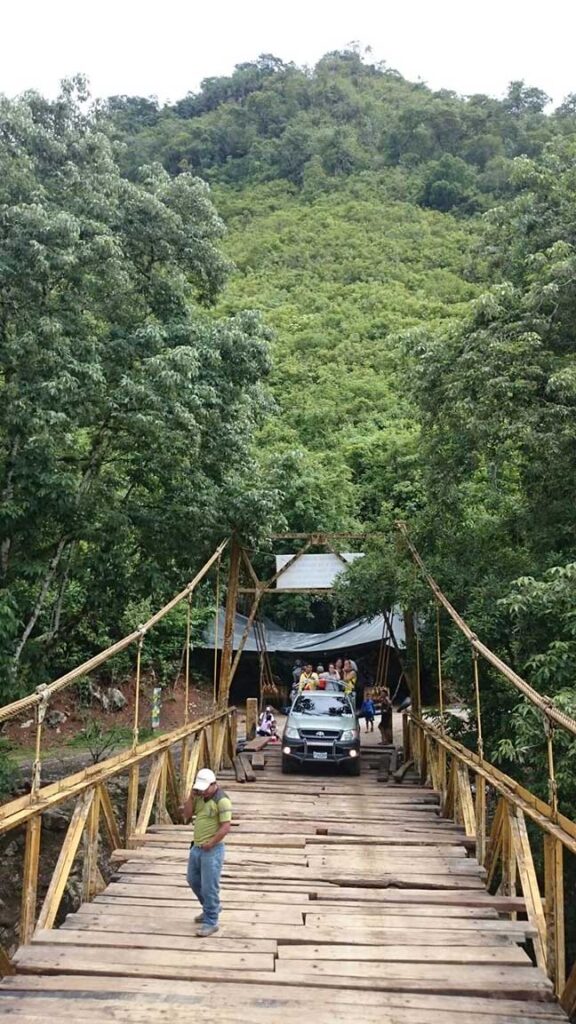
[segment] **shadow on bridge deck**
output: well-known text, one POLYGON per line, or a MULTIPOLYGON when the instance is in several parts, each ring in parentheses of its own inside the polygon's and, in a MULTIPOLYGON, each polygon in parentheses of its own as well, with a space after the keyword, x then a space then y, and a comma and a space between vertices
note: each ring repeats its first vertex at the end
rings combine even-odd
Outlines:
POLYGON ((223 878, 221 932, 207 940, 196 939, 193 918, 197 908, 184 879, 191 829, 181 826, 152 826, 137 849, 117 854, 118 874, 105 891, 67 918, 61 930, 41 932, 16 954, 17 974, 0 985, 0 1011, 23 1024, 51 1019, 98 1022, 264 1022, 341 1024, 360 1017, 364 1024, 531 1024, 567 1019, 553 1000, 552 985, 528 956, 530 924, 510 917, 524 908, 521 898, 489 896, 483 874, 460 827, 439 817, 437 796, 407 775, 402 785, 379 783, 367 750, 365 770, 359 779, 313 773, 287 777, 280 775, 280 749, 266 749, 266 766, 254 784, 239 785, 228 771, 220 774, 234 802, 235 824, 229 842, 223 878))

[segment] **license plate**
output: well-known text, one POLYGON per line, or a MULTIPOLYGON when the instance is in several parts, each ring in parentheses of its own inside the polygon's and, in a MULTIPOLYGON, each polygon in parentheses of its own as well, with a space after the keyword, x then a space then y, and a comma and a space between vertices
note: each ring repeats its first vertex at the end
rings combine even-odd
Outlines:
POLYGON ((328 758, 328 752, 326 751, 313 751, 313 759, 322 760, 327 760, 328 758))

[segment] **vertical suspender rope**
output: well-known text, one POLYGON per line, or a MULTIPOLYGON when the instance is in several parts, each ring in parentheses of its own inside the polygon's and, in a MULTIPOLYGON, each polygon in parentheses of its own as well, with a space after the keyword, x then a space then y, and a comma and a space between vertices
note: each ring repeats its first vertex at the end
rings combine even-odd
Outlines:
POLYGON ((417 632, 415 633, 416 663, 416 689, 418 708, 418 714, 421 718, 422 712, 422 704, 421 681, 421 671, 420 648, 420 640, 417 632))
POLYGON ((439 690, 439 705, 441 724, 441 731, 444 732, 444 698, 443 687, 442 664, 441 646, 440 625, 440 605, 436 601, 436 637, 437 659, 438 686, 439 690))
POLYGON ((382 684, 384 659, 385 655, 385 644, 384 644, 386 628, 386 620, 383 619, 382 633, 378 653, 377 665, 375 682, 378 689, 382 684))
POLYGON ((35 709, 35 721, 36 725, 35 746, 35 755, 32 768, 31 789, 30 794, 31 802, 34 802, 37 793, 40 788, 41 782, 41 763, 42 726, 47 711, 49 696, 49 691, 46 684, 40 684, 36 689, 36 693, 40 695, 40 700, 35 709))
POLYGON ((473 647, 472 651, 474 680, 476 711, 477 737, 477 743, 478 755, 482 761, 484 758, 483 735, 482 729, 481 710, 480 688, 479 683, 478 654, 473 647))
POLYGON ((136 678, 134 708, 133 737, 133 747, 137 746, 139 738, 139 716, 140 694, 141 666, 141 660, 142 648, 145 634, 142 626, 139 626, 140 635, 138 639, 136 669, 136 678))
POLYGON ((214 654, 213 677, 213 700, 215 705, 217 703, 218 695, 217 691, 218 687, 217 680, 218 660, 219 638, 219 621, 220 599, 220 567, 221 561, 219 557, 217 562, 216 571, 215 615, 214 636, 214 654))
POLYGON ((388 681, 390 660, 391 648, 388 642, 387 642, 385 647, 384 660, 383 677, 382 682, 383 688, 388 689, 388 681))
POLYGON ((551 805, 554 819, 557 820, 558 816, 558 787, 555 773, 553 743, 554 727, 548 716, 544 715, 544 728, 547 745, 548 775, 549 800, 551 805))
POLYGON ((192 591, 188 596, 187 605, 186 628, 185 651, 184 705, 184 724, 187 724, 189 719, 189 696, 190 674, 191 636, 192 600, 192 591))

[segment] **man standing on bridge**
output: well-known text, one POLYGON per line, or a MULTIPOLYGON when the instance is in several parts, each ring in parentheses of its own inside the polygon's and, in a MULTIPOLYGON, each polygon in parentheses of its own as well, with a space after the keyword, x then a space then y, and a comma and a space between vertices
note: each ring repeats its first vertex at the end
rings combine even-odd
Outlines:
POLYGON ((194 816, 194 837, 189 856, 187 875, 187 881, 202 906, 202 912, 194 919, 201 926, 196 933, 199 937, 207 937, 217 932, 220 909, 220 878, 224 860, 225 850, 224 840, 231 828, 232 804, 228 796, 218 785, 214 772, 204 767, 198 772, 190 795, 181 809, 184 823, 194 816))

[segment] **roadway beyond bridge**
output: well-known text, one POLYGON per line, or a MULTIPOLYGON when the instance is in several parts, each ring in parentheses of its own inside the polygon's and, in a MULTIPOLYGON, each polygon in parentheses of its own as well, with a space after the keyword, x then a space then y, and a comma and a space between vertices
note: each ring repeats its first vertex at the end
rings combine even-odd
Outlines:
POLYGON ((237 783, 231 768, 220 774, 234 801, 235 820, 223 876, 223 910, 220 933, 208 939, 195 938, 197 906, 185 883, 190 827, 166 824, 151 826, 133 849, 116 851, 117 874, 105 890, 68 917, 59 930, 39 930, 15 955, 16 974, 0 984, 0 1014, 24 1024, 49 1020, 102 1022, 212 1022, 347 1024, 358 1019, 365 1024, 529 1024, 568 1020, 554 998, 553 985, 528 954, 535 931, 524 917, 524 898, 488 895, 484 870, 475 858, 474 842, 461 827, 440 816, 439 795, 407 773, 402 784, 379 782, 367 763, 360 779, 323 775, 281 776, 278 749, 266 750, 266 766, 251 785, 237 783))

